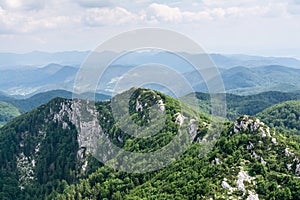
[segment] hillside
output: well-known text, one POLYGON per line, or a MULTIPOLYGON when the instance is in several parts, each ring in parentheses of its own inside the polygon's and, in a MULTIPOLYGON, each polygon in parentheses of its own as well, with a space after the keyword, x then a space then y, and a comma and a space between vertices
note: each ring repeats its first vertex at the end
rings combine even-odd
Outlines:
MULTIPOLYGON (((87 126, 84 132, 78 132, 79 128, 77 123, 82 123, 72 116, 77 112, 74 106, 78 105, 70 100, 57 98, 35 109, 16 118, 4 126, 0 131, 0 149, 1 153, 0 162, 0 173, 2 178, 0 184, 0 199, 41 199, 48 195, 54 191, 61 192, 66 185, 75 183, 102 165, 89 154, 92 150, 87 148, 89 138, 98 137, 89 132, 93 125, 88 123, 82 126, 87 126)), ((115 124, 111 113, 110 102, 101 102, 96 104, 99 114, 98 119, 104 131, 97 134, 105 134, 118 146, 131 151, 149 151, 160 148, 169 142, 174 136, 178 127, 177 116, 180 109, 178 101, 160 93, 146 90, 137 90, 133 96, 130 109, 132 118, 138 124, 148 124, 149 108, 156 105, 158 110, 163 109, 166 114, 166 123, 161 131, 149 140, 145 139, 134 138, 124 132, 115 124), (144 105, 141 111, 135 109, 137 100, 144 105)), ((189 114, 188 108, 184 114, 187 118, 189 114)), ((207 121, 204 115, 200 116, 207 121)))
POLYGON ((281 103, 268 108, 261 112, 256 115, 260 118, 271 127, 276 129, 279 132, 287 134, 295 134, 300 135, 300 126, 299 122, 300 118, 300 101, 288 101, 281 103))
MULTIPOLYGON (((166 114, 166 120, 161 130, 151 138, 140 138, 131 136, 121 128, 122 122, 127 116, 121 113, 127 107, 121 107, 120 120, 117 124, 112 114, 112 101, 96 103, 97 113, 87 107, 85 112, 96 114, 97 118, 90 123, 76 119, 82 101, 74 101, 58 98, 16 118, 0 129, 0 176, 0 199, 134 199, 235 199, 239 198, 258 199, 299 199, 300 183, 299 175, 300 171, 300 150, 298 137, 289 137, 276 132, 255 118, 244 116, 239 118, 234 122, 226 122, 223 126, 222 133, 213 149, 207 154, 203 153, 210 149, 209 143, 205 142, 209 137, 208 132, 213 129, 212 122, 216 120, 186 105, 181 106, 179 101, 161 93, 144 89, 134 89, 119 95, 130 95, 129 106, 129 117, 140 126, 150 125, 151 108, 166 114), (145 153, 155 151, 169 144, 172 139, 177 137, 179 130, 186 130, 187 136, 193 138, 187 151, 179 159, 169 166, 152 172, 142 173, 128 173, 117 170, 126 167, 122 164, 113 168, 103 165, 92 156, 95 149, 102 148, 102 145, 95 147, 88 142, 98 142, 98 134, 107 136, 114 145, 131 152, 145 153), (102 128, 97 130, 92 124, 99 124, 102 128)), ((131 167, 144 166, 144 159, 134 163, 135 157, 127 157, 131 167)), ((114 163, 122 158, 122 154, 114 154, 109 148, 105 152, 116 157, 106 158, 114 163)), ((185 146, 178 146, 176 151, 180 152, 185 146)), ((155 166, 163 164, 156 161, 155 166)), ((148 134, 143 131, 136 134, 148 134)), ((129 125, 126 130, 131 130, 129 125)), ((169 158, 164 156, 162 160, 169 158)))
MULTIPOLYGON (((267 108, 274 105, 285 101, 294 100, 300 100, 300 94, 295 93, 291 93, 270 91, 252 95, 248 95, 244 96, 231 94, 226 94, 227 111, 227 115, 228 119, 233 120, 240 116, 245 114, 253 116, 267 108)), ((72 98, 72 93, 68 91, 62 90, 53 90, 33 95, 25 99, 16 99, 2 95, 2 100, 11 104, 18 108, 21 113, 27 112, 43 104, 48 102, 52 99, 58 97, 70 99, 72 98)), ((196 96, 199 100, 197 107, 200 105, 200 110, 205 113, 210 113, 210 95, 206 93, 201 93, 197 92, 196 96)), ((110 96, 96 93, 95 97, 96 101, 102 101, 110 99, 110 96)), ((189 96, 184 96, 185 102, 189 96)), ((91 98, 94 98, 93 94, 90 94, 91 98)), ((89 94, 84 94, 84 96, 89 96, 89 94)))
MULTIPOLYGON (((249 115, 253 116, 267 108, 279 103, 291 100, 300 100, 300 94, 294 93, 281 92, 273 91, 268 91, 270 92, 265 92, 257 94, 251 95, 244 95, 226 94, 227 114, 228 119, 233 120, 242 115, 249 115)), ((196 93, 196 97, 199 101, 197 106, 200 106, 200 110, 206 113, 210 113, 210 95, 206 93, 196 93)), ((189 98, 189 94, 183 98, 187 99, 189 98)))
POLYGON ((149 181, 131 191, 124 199, 211 199, 281 199, 299 199, 300 186, 299 175, 299 145, 286 137, 277 134, 271 130, 257 119, 243 116, 233 123, 228 124, 218 141, 214 149, 205 158, 201 159, 197 156, 199 153, 196 143, 185 156, 170 167, 159 172, 149 181), (294 146, 293 150, 287 147, 294 146))
POLYGON ((300 151, 299 144, 293 140, 274 132, 257 119, 243 116, 233 123, 226 124, 224 130, 215 147, 208 155, 203 158, 199 156, 202 143, 194 143, 182 157, 170 166, 154 173, 140 174, 128 174, 120 172, 116 172, 106 167, 100 168, 86 179, 81 180, 78 184, 68 186, 62 193, 55 195, 57 199, 75 198, 106 199, 188 199, 288 199, 300 199, 299 161, 300 151))
POLYGON ((4 102, 2 102, 0 100, 0 127, 1 127, 10 120, 20 115, 19 109, 14 106, 8 103, 4 102))

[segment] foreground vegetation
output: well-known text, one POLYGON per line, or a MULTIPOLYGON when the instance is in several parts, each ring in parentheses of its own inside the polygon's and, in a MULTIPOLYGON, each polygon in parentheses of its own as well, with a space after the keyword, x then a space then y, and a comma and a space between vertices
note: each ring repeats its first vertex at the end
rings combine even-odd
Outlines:
MULTIPOLYGON (((166 119, 164 127, 153 137, 146 139, 135 138, 123 131, 115 121, 112 115, 111 102, 100 102, 95 105, 99 113, 98 120, 104 132, 116 146, 134 152, 149 152, 154 151, 168 144, 178 133, 179 128, 189 128, 189 118, 196 118, 198 122, 196 136, 186 152, 176 161, 169 166, 157 171, 145 173, 127 173, 105 166, 91 156, 87 148, 80 146, 78 129, 72 117, 72 101, 61 98, 57 98, 11 121, 0 129, 0 199, 210 199, 246 198, 275 199, 300 199, 300 148, 299 144, 300 138, 284 131, 293 127, 288 124, 279 124, 282 129, 269 127, 254 117, 242 116, 234 120, 225 122, 222 126, 222 132, 212 149, 207 149, 207 134, 212 127, 212 120, 209 115, 182 104, 177 100, 158 92, 138 88, 131 96, 129 103, 130 118, 137 124, 143 126, 148 124, 150 115, 149 108, 156 105, 161 99, 165 107, 166 119), (183 124, 178 123, 178 112, 186 117, 183 124), (211 150, 206 154, 202 154, 205 149, 211 150), (137 109, 138 104, 142 105, 143 109, 137 109)), ((299 102, 293 101, 283 105, 286 113, 299 109, 299 102)), ((282 105, 278 105, 257 115, 269 124, 263 116, 283 106, 282 105)), ((300 131, 298 126, 294 126, 292 130, 300 131)), ((206 97, 198 94, 200 100, 206 97)), ((259 111, 266 105, 259 105, 259 111)), ((242 109, 243 102, 235 102, 240 104, 242 109)), ((258 102, 265 102, 262 98, 258 102)))

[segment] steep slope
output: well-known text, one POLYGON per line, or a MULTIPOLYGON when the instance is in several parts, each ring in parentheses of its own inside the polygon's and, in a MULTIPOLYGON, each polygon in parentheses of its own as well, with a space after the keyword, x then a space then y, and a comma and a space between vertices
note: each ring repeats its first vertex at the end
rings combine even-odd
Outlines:
POLYGON ((73 183, 80 172, 79 161, 77 163, 76 155, 78 147, 77 140, 77 131, 71 124, 67 125, 54 120, 55 113, 58 113, 60 104, 66 100, 57 98, 48 104, 44 105, 11 121, 0 129, 0 149, 1 153, 0 162, 1 168, 0 199, 42 199, 49 191, 53 187, 59 187, 66 182, 73 183), (61 180, 65 180, 63 183, 61 180))
POLYGON ((106 168, 101 168, 91 175, 87 179, 81 180, 78 184, 69 186, 60 194, 56 195, 56 199, 77 198, 101 199, 107 197, 111 199, 254 199, 300 199, 300 148, 298 143, 291 138, 276 133, 257 119, 246 116, 242 116, 235 122, 226 124, 222 134, 213 150, 203 158, 199 157, 201 143, 194 143, 185 155, 170 166, 154 173, 142 174, 126 174, 119 172, 115 172, 106 168), (106 196, 109 192, 111 196, 106 196))
POLYGON ((300 135, 300 126, 299 122, 300 118, 300 101, 288 101, 281 103, 268 108, 261 112, 256 115, 270 126, 270 127, 274 128, 279 132, 289 134, 295 134, 300 135))
POLYGON ((298 178, 300 172, 299 155, 299 145, 290 150, 288 145, 294 146, 294 143, 281 135, 277 135, 257 119, 244 116, 237 120, 234 124, 229 124, 227 129, 222 135, 212 152, 203 159, 197 157, 198 152, 196 146, 189 153, 170 168, 161 171, 148 182, 130 192, 126 199, 169 199, 173 198, 186 199, 239 199, 269 199, 273 198, 278 199, 299 199, 299 192, 300 182, 298 178), (291 153, 296 151, 297 154, 291 153))
MULTIPOLYGON (((107 168, 100 168, 102 165, 90 155, 93 149, 88 148, 91 141, 97 141, 95 137, 102 134, 107 135, 114 144, 130 151, 143 152, 155 150, 168 143, 175 136, 180 123, 178 116, 180 111, 179 101, 157 92, 143 89, 136 89, 131 98, 130 103, 130 116, 138 125, 144 125, 148 123, 150 114, 149 109, 153 106, 159 111, 165 112, 167 117, 166 122, 162 130, 157 133, 151 140, 135 138, 120 129, 112 117, 110 102, 101 102, 96 104, 98 116, 98 118, 89 123, 78 121, 77 115, 81 116, 77 109, 82 105, 80 101, 76 102, 67 99, 57 98, 13 120, 0 129, 0 172, 1 176, 0 187, 0 199, 44 199, 48 194, 52 200, 56 192, 62 192, 67 185, 77 182, 84 177, 97 169, 102 170, 107 170, 107 168), (95 128, 95 124, 101 124, 102 129, 95 128), (141 105, 143 109, 137 109, 137 104, 141 105), (94 130, 98 130, 94 136, 94 130)), ((200 119, 209 120, 206 116, 188 109, 183 113, 187 118, 196 113, 200 119)), ((111 197, 112 193, 109 192, 106 197, 111 197)), ((95 113, 87 108, 86 112, 95 113)), ((197 128, 191 134, 197 134, 197 128)))
MULTIPOLYGON (((84 105, 82 100, 74 101, 58 98, 16 118, 0 129, 0 199, 7 199, 180 199, 300 199, 300 157, 299 136, 289 137, 274 131, 256 118, 245 116, 240 117, 234 122, 225 122, 221 135, 212 150, 206 145, 207 133, 213 127, 211 118, 186 105, 181 105, 179 101, 161 93, 145 89, 134 88, 115 97, 110 101, 96 103, 97 112, 84 105), (156 171, 145 173, 126 173, 103 165, 92 156, 95 149, 102 148, 102 140, 98 140, 98 134, 107 136, 113 144, 131 152, 150 152, 160 149, 168 144, 178 134, 179 127, 188 130, 187 134, 195 136, 187 151, 176 161, 169 166, 156 171), (129 116, 137 125, 144 126, 150 123, 151 108, 166 114, 166 121, 162 129, 150 138, 142 138, 134 137, 128 133, 130 126, 126 130, 122 129, 122 122, 127 116, 122 114, 122 110, 127 110, 129 104, 129 116), (120 120, 116 123, 112 105, 116 98, 130 96, 129 103, 125 100, 120 102, 120 120), (85 117, 84 113, 89 113, 98 117, 90 121, 79 121, 78 116, 85 117), (78 112, 79 108, 83 108, 84 112, 78 112), (210 149, 209 154, 202 153, 210 149)), ((118 160, 120 155, 110 158, 111 149, 107 149, 107 159, 111 161, 118 160)), ((136 167, 143 166, 144 160, 131 164, 136 167)), ((129 163, 133 158, 128 156, 129 163)))

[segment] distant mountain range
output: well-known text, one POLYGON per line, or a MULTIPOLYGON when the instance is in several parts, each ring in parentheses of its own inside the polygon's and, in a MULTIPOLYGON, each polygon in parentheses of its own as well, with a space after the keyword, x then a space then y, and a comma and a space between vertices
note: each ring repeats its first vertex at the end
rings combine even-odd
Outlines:
MULTIPOLYGON (((27 66, 44 66, 52 63, 56 63, 62 65, 80 66, 89 55, 90 51, 71 51, 50 53, 46 52, 34 51, 34 52, 22 54, 10 53, 0 53, 0 68, 4 68, 8 69, 27 66)), ((208 54, 214 62, 219 68, 230 68, 238 66, 252 67, 256 67, 268 65, 280 65, 293 68, 300 68, 300 61, 294 58, 284 57, 272 57, 254 56, 238 54, 217 54, 208 54)), ((120 65, 138 65, 148 63, 154 63, 167 64, 181 71, 185 71, 188 67, 188 63, 177 56, 173 53, 168 52, 156 51, 151 52, 147 51, 143 51, 139 52, 134 52, 126 53, 114 63, 120 65)), ((181 53, 188 59, 196 56, 201 58, 207 55, 181 53)), ((117 53, 107 51, 102 53, 103 54, 109 56, 117 56, 117 53)))
POLYGON ((0 53, 0 68, 4 68, 8 69, 15 68, 22 68, 25 66, 43 66, 52 63, 57 63, 62 65, 66 65, 79 66, 87 56, 89 53, 89 51, 72 51, 60 52, 52 53, 37 51, 22 54, 10 53, 0 53))
MULTIPOLYGON (((21 99, 17 99, 13 97, 7 96, 3 94, 0 94, 0 127, 5 124, 12 119, 23 113, 30 111, 37 107, 42 105, 57 97, 61 98, 70 99, 78 97, 80 97, 80 95, 74 95, 73 97, 73 93, 69 91, 63 90, 54 90, 50 91, 39 93, 27 98, 21 99)), ((110 99, 110 96, 109 96, 102 94, 97 93, 95 94, 81 94, 81 97, 87 98, 97 101, 105 101, 110 99)))
MULTIPOLYGON (((50 101, 51 99, 59 97, 62 98, 71 99, 74 97, 76 98, 77 96, 79 97, 81 96, 80 95, 74 95, 73 97, 73 93, 69 91, 63 90, 53 90, 51 91, 50 91, 39 93, 27 98, 21 99, 16 99, 16 98, 3 95, 0 94, 0 102, 6 102, 11 104, 18 108, 21 113, 23 113, 31 110, 37 107, 50 101)), ((95 93, 97 94, 90 94, 92 95, 87 94, 83 94, 81 95, 83 97, 87 97, 95 99, 95 101, 102 101, 109 100, 110 98, 111 97, 103 94, 95 93)))
MULTIPOLYGON (((295 92, 299 93, 300 89, 300 69, 291 68, 275 65, 265 66, 252 68, 242 67, 236 67, 224 70, 220 70, 220 74, 221 76, 227 93, 242 94, 256 94, 261 92, 272 91, 295 92)), ((206 83, 198 78, 200 76, 195 72, 191 72, 183 74, 188 80, 192 80, 193 86, 195 91, 207 91, 206 83)), ((214 78, 207 83, 213 85, 214 85, 215 80, 214 78)))
POLYGON ((279 65, 293 68, 297 68, 300 69, 300 61, 294 58, 284 57, 270 57, 254 56, 238 54, 228 55, 214 54, 210 54, 210 55, 212 59, 219 68, 230 68, 240 66, 248 67, 250 68, 263 66, 272 65, 279 65))
MULTIPOLYGON (((277 65, 270 65, 261 67, 249 68, 241 66, 228 69, 220 69, 220 73, 227 93, 242 94, 256 94, 262 92, 269 91, 300 92, 300 69, 290 68, 277 65)), ((74 83, 78 70, 76 67, 64 66, 56 64, 50 64, 44 67, 40 68, 12 69, 10 70, 0 70, 0 91, 5 94, 19 98, 24 98, 39 93, 52 90, 64 90, 73 91, 74 83)), ((98 93, 110 95, 110 92, 114 87, 117 81, 121 78, 123 74, 132 69, 132 66, 113 65, 105 73, 98 85, 98 93)), ((198 73, 194 71, 183 73, 183 75, 192 85, 195 92, 208 92, 206 84, 198 73)), ((215 81, 213 79, 208 83, 213 85, 215 81)))
POLYGON ((33 93, 41 92, 49 90, 60 89, 72 90, 73 84, 74 79, 76 75, 78 69, 74 67, 67 66, 63 66, 58 64, 50 64, 46 66, 41 68, 34 68, 12 69, 8 69, 0 70, 0 90, 1 90, 10 95, 20 95, 25 96, 29 94, 33 93))
MULTIPOLYGON (((8 95, 22 98, 43 92, 58 89, 72 91, 74 87, 74 82, 80 65, 88 55, 88 51, 84 52, 68 52, 56 53, 34 52, 26 54, 10 54, 0 53, 0 91, 8 95)), ((241 55, 232 55, 210 54, 210 56, 219 69, 225 86, 226 92, 238 94, 253 94, 268 91, 277 91, 300 92, 300 61, 293 58, 285 58, 265 57, 241 55)), ((125 54, 111 64, 109 68, 105 73, 98 85, 98 92, 110 95, 113 88, 122 75, 134 67, 148 63, 158 63, 164 65, 170 66, 186 77, 192 84, 196 92, 207 92, 206 86, 200 76, 195 73, 194 68, 187 62, 174 54, 166 52, 141 52, 133 52, 125 54)), ((196 56, 201 60, 205 55, 195 55, 184 53, 184 57, 193 59, 196 56)), ((116 56, 117 54, 113 52, 104 52, 104 56, 116 56)), ((215 83, 213 78, 212 83, 215 83)))

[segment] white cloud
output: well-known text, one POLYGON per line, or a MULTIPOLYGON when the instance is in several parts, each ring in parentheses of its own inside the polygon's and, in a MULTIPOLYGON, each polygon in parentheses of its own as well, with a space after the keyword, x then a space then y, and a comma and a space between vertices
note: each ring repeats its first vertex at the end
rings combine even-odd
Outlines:
POLYGON ((114 5, 115 4, 111 1, 107 0, 74 0, 74 2, 78 3, 80 6, 89 8, 96 7, 110 7, 114 5))
POLYGON ((238 7, 251 7, 259 5, 264 5, 269 3, 271 1, 259 0, 242 0, 244 1, 236 0, 225 0, 227 1, 221 0, 203 0, 201 1, 203 5, 204 6, 210 8, 221 8, 238 7))
POLYGON ((201 8, 197 9, 200 11, 185 11, 177 7, 170 7, 166 5, 154 3, 149 6, 147 10, 147 19, 155 19, 157 23, 162 22, 178 23, 183 22, 195 22, 211 20, 224 20, 233 18, 237 19, 259 17, 284 17, 288 15, 287 8, 287 4, 281 2, 269 4, 252 4, 249 7, 250 2, 254 2, 256 1, 246 0, 247 6, 239 6, 237 2, 238 1, 230 0, 228 4, 232 6, 223 6, 225 5, 224 1, 205 1, 201 8))
POLYGON ((8 34, 6 33, 11 33, 15 32, 16 27, 19 27, 23 19, 22 17, 17 15, 11 14, 5 10, 0 7, 0 29, 1 33, 8 34))
POLYGON ((173 22, 180 22, 182 19, 182 13, 179 8, 176 7, 172 8, 166 5, 154 3, 150 5, 147 11, 150 19, 156 18, 158 21, 173 22))
POLYGON ((132 23, 136 23, 140 18, 139 16, 133 13, 132 13, 125 9, 120 7, 115 7, 117 8, 96 8, 88 9, 83 19, 84 24, 88 25, 89 26, 99 26, 110 25, 112 26, 125 24, 132 23))
POLYGON ((164 0, 125 0, 119 1, 109 0, 0 0, 0 45, 0 50, 19 48, 20 49, 50 49, 54 50, 58 47, 62 49, 72 48, 83 49, 93 48, 95 44, 94 38, 100 38, 104 40, 112 35, 129 29, 153 25, 177 30, 196 38, 201 42, 218 49, 231 48, 243 45, 242 49, 264 47, 278 44, 279 48, 289 43, 289 47, 299 46, 298 38, 299 33, 300 7, 299 0, 245 0, 241 1, 235 0, 188 0, 184 1, 164 0), (248 43, 249 35, 257 37, 248 43), (21 48, 16 44, 24 44, 21 48), (250 35, 253 29, 255 34, 250 35))
POLYGON ((42 19, 40 19, 28 18, 25 24, 22 29, 23 32, 29 32, 36 31, 40 29, 51 29, 53 30, 58 28, 62 28, 69 25, 69 23, 73 23, 74 21, 67 16, 52 16, 54 17, 49 17, 42 19))
POLYGON ((0 5, 3 9, 8 10, 38 10, 44 8, 45 4, 45 0, 0 0, 0 5))
POLYGON ((72 18, 68 16, 44 16, 40 14, 32 13, 28 13, 28 15, 25 15, 21 12, 12 12, 5 10, 0 7, 0 34, 9 34, 7 33, 13 34, 32 33, 36 31, 49 30, 54 30, 60 27, 67 26, 71 23, 73 24, 76 20, 76 18, 72 18))
POLYGON ((284 3, 278 0, 277 3, 268 4, 264 3, 260 3, 256 0, 247 0, 241 5, 240 1, 230 0, 226 3, 220 0, 212 1, 205 0, 201 3, 194 4, 193 9, 187 9, 187 7, 183 6, 183 2, 173 7, 166 4, 153 3, 143 0, 138 0, 139 4, 145 4, 147 7, 141 7, 137 10, 132 8, 131 10, 123 7, 114 7, 113 4, 117 4, 116 1, 102 0, 104 1, 94 0, 55 0, 47 2, 44 6, 44 0, 0 0, 0 32, 5 33, 15 32, 24 33, 33 32, 37 30, 52 30, 70 27, 84 28, 85 26, 90 27, 104 26, 135 25, 142 25, 142 26, 161 23, 166 24, 194 23, 206 21, 219 20, 224 20, 232 18, 238 19, 256 17, 278 17, 288 15, 288 12, 298 12, 296 4, 292 4, 284 3), (39 8, 44 8, 44 10, 34 10, 39 8))

